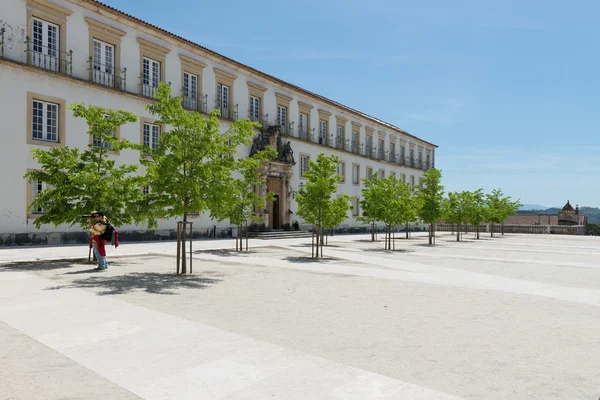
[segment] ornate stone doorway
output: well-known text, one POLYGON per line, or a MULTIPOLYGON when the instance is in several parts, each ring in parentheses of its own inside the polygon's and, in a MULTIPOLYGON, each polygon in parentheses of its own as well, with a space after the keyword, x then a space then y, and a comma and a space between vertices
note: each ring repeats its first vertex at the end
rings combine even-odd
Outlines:
POLYGON ((267 211, 270 217, 268 229, 281 229, 283 220, 282 215, 282 209, 281 205, 281 201, 283 197, 283 177, 267 177, 267 192, 274 192, 275 200, 268 202, 267 207, 267 211))
POLYGON ((269 192, 273 192, 275 199, 266 203, 265 210, 256 210, 257 214, 262 216, 262 224, 253 225, 254 230, 290 229, 290 209, 292 190, 290 181, 292 174, 292 168, 295 164, 290 141, 283 143, 280 136, 280 131, 278 126, 269 126, 268 128, 260 132, 254 139, 250 153, 250 157, 257 152, 263 150, 268 146, 278 151, 278 158, 264 166, 261 171, 266 182, 255 188, 257 194, 264 198, 269 192))

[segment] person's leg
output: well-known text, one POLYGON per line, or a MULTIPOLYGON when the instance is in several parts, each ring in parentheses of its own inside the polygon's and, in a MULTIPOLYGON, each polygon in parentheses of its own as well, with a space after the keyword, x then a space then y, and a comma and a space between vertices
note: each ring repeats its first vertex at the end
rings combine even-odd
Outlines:
POLYGON ((98 244, 96 241, 92 241, 92 243, 94 254, 98 262, 98 268, 96 269, 100 269, 102 266, 102 260, 101 262, 102 256, 100 256, 100 252, 98 248, 98 244))
POLYGON ((100 239, 98 248, 99 254, 99 269, 107 269, 108 265, 107 266, 105 246, 106 242, 107 241, 101 240, 100 239))

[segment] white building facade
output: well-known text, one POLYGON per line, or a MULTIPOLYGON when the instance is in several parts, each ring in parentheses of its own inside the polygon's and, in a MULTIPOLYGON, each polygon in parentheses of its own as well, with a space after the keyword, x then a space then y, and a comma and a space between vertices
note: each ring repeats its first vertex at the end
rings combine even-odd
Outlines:
MULTIPOLYGON (((85 120, 73 117, 67 106, 75 102, 111 109, 123 109, 136 113, 140 119, 138 123, 121 126, 118 135, 131 141, 152 143, 162 128, 153 124, 154 118, 146 109, 159 82, 170 82, 175 96, 182 96, 184 107, 204 113, 218 108, 221 112, 221 127, 224 132, 235 119, 250 118, 263 124, 265 130, 256 134, 270 141, 278 135, 282 143, 290 142, 295 163, 285 161, 273 163, 265 189, 273 190, 279 200, 269 204, 265 224, 267 228, 286 228, 297 220, 294 195, 304 180, 303 175, 309 160, 315 160, 318 153, 335 154, 340 157, 339 173, 345 177, 338 191, 353 196, 355 207, 361 196, 361 180, 373 174, 395 175, 414 185, 418 184, 421 175, 435 164, 435 146, 394 126, 244 65, 94 0, 3 0, 0 12, 0 100, 3 125, 1 132, 0 163, 2 170, 0 181, 4 190, 0 204, 0 244, 55 243, 72 241, 79 228, 45 226, 38 230, 32 223, 38 215, 35 210, 27 212, 27 205, 43 186, 28 183, 23 177, 27 170, 39 168, 30 151, 35 148, 47 149, 53 146, 74 146, 82 148, 91 144, 85 120), (267 127, 278 127, 267 134, 267 127)), ((194 227, 200 236, 216 232, 225 236, 231 227, 227 222, 217 223, 201 215, 194 218, 194 227)), ((118 163, 138 163, 139 154, 135 151, 122 151, 112 155, 118 163)), ((357 206, 342 225, 346 228, 357 228, 361 225, 357 220, 360 210, 357 206)), ((175 227, 175 221, 160 221, 159 231, 168 236, 175 227)), ((143 232, 142 227, 120 227, 120 231, 143 232)), ((248 156, 251 146, 238 150, 238 156, 248 156)))

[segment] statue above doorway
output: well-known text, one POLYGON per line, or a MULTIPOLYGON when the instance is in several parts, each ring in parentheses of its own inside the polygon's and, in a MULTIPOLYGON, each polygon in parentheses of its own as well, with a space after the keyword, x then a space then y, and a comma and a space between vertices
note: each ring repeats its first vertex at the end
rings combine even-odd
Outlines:
POLYGON ((278 156, 275 161, 282 163, 295 165, 295 162, 291 145, 291 142, 284 143, 281 139, 281 133, 280 128, 277 124, 273 126, 269 126, 266 130, 263 130, 256 135, 253 141, 250 153, 250 157, 251 157, 258 152, 266 149, 266 145, 276 150, 277 150, 278 156))

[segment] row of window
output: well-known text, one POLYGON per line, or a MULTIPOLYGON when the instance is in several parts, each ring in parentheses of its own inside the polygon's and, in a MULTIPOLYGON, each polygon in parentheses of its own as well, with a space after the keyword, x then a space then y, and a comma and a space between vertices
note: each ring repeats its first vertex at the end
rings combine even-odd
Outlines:
MULTIPOLYGON (((309 169, 309 155, 300 155, 300 177, 304 177, 305 172, 309 169)), ((352 164, 352 185, 360 185, 360 164, 352 164)), ((337 174, 343 178, 342 183, 345 183, 346 175, 345 169, 346 167, 346 162, 338 162, 337 174)), ((372 167, 366 166, 366 178, 370 180, 373 175, 374 171, 372 167)), ((385 178, 385 169, 378 169, 379 178, 385 178)), ((400 176, 400 180, 405 183, 407 183, 407 179, 406 174, 401 173, 400 176)), ((410 185, 415 187, 415 176, 410 174, 410 185)), ((396 176, 396 172, 392 171, 389 175, 396 176)), ((420 183, 420 177, 419 179, 419 185, 420 183)))
MULTIPOLYGON (((414 148, 407 149, 401 144, 397 150, 395 141, 391 141, 387 152, 384 138, 375 136, 374 130, 367 129, 365 143, 359 143, 361 125, 353 122, 350 137, 346 136, 346 118, 336 116, 336 127, 330 132, 329 121, 331 113, 319 109, 318 132, 310 132, 310 114, 313 106, 298 101, 299 111, 298 126, 295 130, 289 120, 289 107, 292 99, 284 95, 277 93, 275 121, 269 121, 268 116, 263 109, 263 96, 267 89, 248 81, 249 97, 248 117, 252 120, 264 124, 270 125, 274 122, 279 125, 284 134, 292 134, 302 139, 369 157, 419 168, 428 167, 433 165, 429 150, 423 155, 423 148, 419 147, 417 159, 414 148)), ((90 30, 90 77, 93 82, 126 90, 124 72, 119 64, 120 38, 125 32, 86 17, 90 30)), ((28 50, 28 60, 36 66, 56 71, 63 71, 65 59, 63 46, 65 42, 61 29, 66 29, 66 19, 50 21, 42 14, 36 15, 35 9, 32 18, 31 46, 28 50)), ((166 55, 170 50, 156 44, 138 38, 140 49, 140 69, 139 94, 152 98, 160 82, 165 80, 164 64, 166 55)), ((182 68, 181 95, 186 109, 208 112, 207 96, 202 94, 202 71, 205 66, 202 62, 180 55, 182 68)), ((215 68, 216 87, 215 106, 226 120, 239 118, 237 107, 232 104, 234 75, 215 68)), ((39 140, 57 141, 56 126, 38 123, 35 131, 39 140)), ((51 105, 36 105, 40 107, 45 107, 43 111, 36 110, 37 116, 43 119, 56 113, 51 105)))

